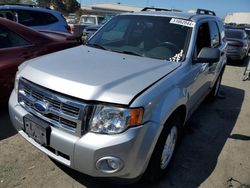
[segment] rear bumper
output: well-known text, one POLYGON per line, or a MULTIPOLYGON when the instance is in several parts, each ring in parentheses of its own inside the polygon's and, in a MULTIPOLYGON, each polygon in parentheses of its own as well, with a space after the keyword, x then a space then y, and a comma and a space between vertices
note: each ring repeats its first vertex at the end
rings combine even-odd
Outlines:
POLYGON ((246 52, 242 49, 231 49, 233 50, 228 50, 227 53, 227 58, 234 60, 241 60, 246 56, 246 52))
POLYGON ((15 91, 13 91, 9 101, 9 112, 12 123, 21 135, 29 142, 47 155, 69 167, 94 177, 114 177, 128 179, 133 179, 138 177, 143 173, 146 168, 155 144, 155 136, 159 130, 155 128, 158 125, 151 122, 138 127, 128 129, 128 130, 121 134, 113 135, 102 135, 89 132, 81 137, 75 136, 51 126, 50 145, 48 148, 39 144, 27 135, 23 130, 23 117, 29 113, 26 110, 18 104, 15 91), (112 156, 118 158, 123 162, 123 168, 117 172, 111 173, 105 173, 97 169, 96 164, 99 159, 112 156))

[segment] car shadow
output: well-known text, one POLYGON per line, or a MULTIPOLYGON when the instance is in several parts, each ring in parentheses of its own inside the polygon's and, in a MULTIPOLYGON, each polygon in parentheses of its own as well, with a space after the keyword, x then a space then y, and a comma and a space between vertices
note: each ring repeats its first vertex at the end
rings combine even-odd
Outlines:
POLYGON ((86 187, 97 188, 114 187, 119 187, 123 188, 128 187, 155 187, 159 188, 172 187, 198 187, 208 178, 215 168, 217 163, 218 158, 228 138, 229 139, 238 139, 247 140, 250 138, 243 135, 237 135, 231 134, 241 109, 241 108, 245 94, 244 90, 239 89, 222 85, 220 91, 222 96, 212 103, 205 100, 195 112, 187 123, 181 143, 177 149, 176 154, 164 179, 157 184, 151 185, 142 180, 134 184, 126 185, 111 184, 114 182, 105 179, 93 178, 75 171, 56 162, 56 165, 74 179, 86 187))
POLYGON ((212 103, 205 101, 203 103, 196 111, 187 123, 187 127, 181 144, 177 151, 176 156, 171 166, 169 175, 166 177, 165 182, 170 182, 175 187, 199 187, 210 175, 214 170, 216 166, 218 158, 228 138, 229 139, 248 139, 248 137, 237 135, 230 135, 236 123, 244 98, 245 94, 244 90, 226 86, 222 86, 221 89, 222 96, 226 96, 224 98, 220 98, 212 103))
POLYGON ((8 105, 5 103, 1 103, 0 106, 0 141, 4 139, 8 138, 16 134, 17 132, 11 123, 9 116, 8 109, 8 105))

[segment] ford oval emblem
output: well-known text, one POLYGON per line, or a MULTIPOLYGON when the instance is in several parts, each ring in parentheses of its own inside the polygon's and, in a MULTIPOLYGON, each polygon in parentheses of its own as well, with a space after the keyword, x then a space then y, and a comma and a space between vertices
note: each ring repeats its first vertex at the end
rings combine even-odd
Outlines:
POLYGON ((35 110, 43 114, 46 114, 48 110, 48 104, 45 102, 40 101, 36 101, 33 105, 35 110))

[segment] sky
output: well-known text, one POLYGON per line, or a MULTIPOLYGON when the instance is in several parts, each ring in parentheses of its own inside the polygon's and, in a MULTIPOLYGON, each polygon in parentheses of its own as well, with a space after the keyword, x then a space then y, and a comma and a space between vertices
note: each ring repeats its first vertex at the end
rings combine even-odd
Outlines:
POLYGON ((106 3, 115 3, 120 2, 121 4, 128 5, 144 7, 147 6, 151 6, 165 8, 172 8, 179 9, 187 11, 188 10, 197 10, 195 9, 200 8, 209 9, 215 11, 218 16, 223 17, 227 15, 228 13, 239 12, 250 12, 250 0, 77 0, 83 4, 87 4, 106 3))

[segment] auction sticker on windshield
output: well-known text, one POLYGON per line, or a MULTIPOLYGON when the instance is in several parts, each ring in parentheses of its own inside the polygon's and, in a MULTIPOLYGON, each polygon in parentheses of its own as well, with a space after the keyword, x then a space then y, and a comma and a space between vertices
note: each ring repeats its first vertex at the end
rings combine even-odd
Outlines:
POLYGON ((181 25, 189 27, 194 27, 195 26, 195 22, 181 19, 173 18, 170 20, 170 23, 174 24, 181 25))

